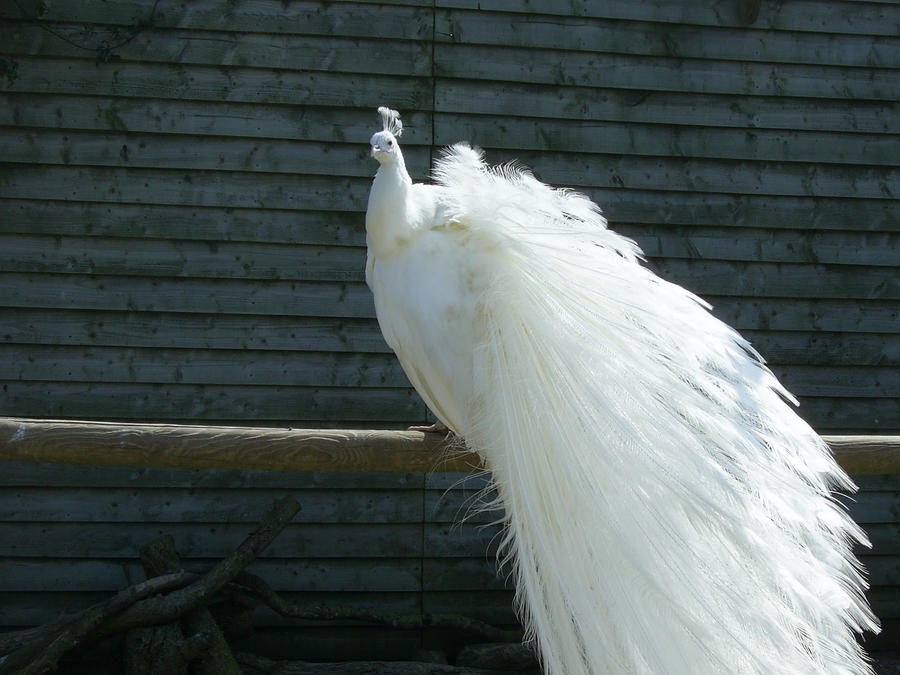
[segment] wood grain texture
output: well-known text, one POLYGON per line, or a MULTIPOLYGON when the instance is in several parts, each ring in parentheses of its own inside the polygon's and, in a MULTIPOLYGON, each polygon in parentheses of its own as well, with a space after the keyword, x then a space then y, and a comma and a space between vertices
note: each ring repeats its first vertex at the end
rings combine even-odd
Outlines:
POLYGON ((479 462, 468 454, 455 456, 438 435, 413 432, 306 430, 195 427, 162 425, 133 425, 2 419, 0 423, 0 436, 3 440, 2 458, 9 461, 69 462, 84 464, 259 469, 290 471, 395 471, 466 470, 479 462))
MULTIPOLYGON (((258 469, 290 471, 467 471, 481 466, 479 460, 470 454, 457 452, 438 435, 413 432, 302 430, 126 424, 37 420, 2 418, 0 422, 0 457, 6 461, 65 462, 83 464, 258 469)), ((842 466, 851 474, 900 474, 900 437, 894 436, 825 437, 842 466)))

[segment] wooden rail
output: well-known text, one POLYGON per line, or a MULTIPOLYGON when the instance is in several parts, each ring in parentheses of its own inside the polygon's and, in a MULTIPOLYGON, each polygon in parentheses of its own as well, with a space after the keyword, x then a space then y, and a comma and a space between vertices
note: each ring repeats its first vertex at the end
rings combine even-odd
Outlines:
MULTIPOLYGON (((108 465, 279 470, 284 471, 343 471, 366 472, 471 471, 481 466, 477 455, 459 450, 439 436, 420 432, 288 429, 117 423, 0 418, 0 460, 108 465)), ((827 436, 826 440, 832 448, 839 463, 850 474, 900 474, 900 436, 827 436)))

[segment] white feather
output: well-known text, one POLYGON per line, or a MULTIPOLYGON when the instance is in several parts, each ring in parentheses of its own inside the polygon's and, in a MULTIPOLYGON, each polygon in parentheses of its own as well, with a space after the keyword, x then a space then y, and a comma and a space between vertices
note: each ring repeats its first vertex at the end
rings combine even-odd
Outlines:
MULTIPOLYGON (((692 294, 657 277, 642 265, 636 244, 608 230, 599 209, 583 195, 550 188, 516 167, 487 168, 477 150, 457 144, 435 165, 435 186, 412 186, 399 153, 373 152, 382 164, 373 185, 366 222, 370 253, 367 274, 384 336, 430 409, 485 458, 508 518, 502 557, 512 568, 523 622, 536 643, 547 674, 622 673, 863 674, 871 671, 853 633, 878 628, 863 596, 865 584, 850 547, 866 537, 830 495, 831 488, 853 489, 823 442, 786 402, 791 399, 752 348, 692 294)), ((373 149, 386 138, 376 133, 373 149)))

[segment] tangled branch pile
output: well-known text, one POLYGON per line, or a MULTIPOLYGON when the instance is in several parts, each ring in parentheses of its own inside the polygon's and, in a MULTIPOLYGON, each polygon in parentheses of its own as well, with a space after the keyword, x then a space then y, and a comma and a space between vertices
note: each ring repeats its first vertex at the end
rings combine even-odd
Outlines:
POLYGON ((391 673, 400 675, 522 672, 535 667, 530 652, 519 644, 521 633, 506 631, 472 619, 454 615, 423 615, 407 616, 348 607, 328 607, 292 603, 279 596, 261 577, 243 571, 294 518, 301 506, 293 498, 287 497, 275 502, 266 517, 235 551, 204 573, 185 571, 171 537, 165 535, 143 547, 140 558, 148 579, 122 590, 110 599, 66 618, 34 628, 0 635, 0 675, 38 675, 59 670, 63 660, 113 637, 124 636, 124 668, 126 675, 150 675, 158 673, 209 675, 332 673, 391 673), (421 662, 379 662, 328 664, 273 661, 253 654, 234 654, 225 637, 235 633, 246 635, 252 628, 250 613, 261 602, 285 616, 314 620, 360 620, 403 629, 430 627, 453 628, 494 644, 470 647, 459 655, 456 666, 421 662), (214 616, 210 605, 236 607, 239 611, 214 616), (219 602, 224 596, 232 602, 226 604, 219 602), (244 630, 235 629, 236 624, 244 624, 244 630))

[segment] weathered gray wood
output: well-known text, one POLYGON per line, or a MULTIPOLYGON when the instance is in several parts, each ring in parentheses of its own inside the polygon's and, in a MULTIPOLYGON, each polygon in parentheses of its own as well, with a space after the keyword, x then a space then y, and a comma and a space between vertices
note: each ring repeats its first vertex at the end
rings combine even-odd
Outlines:
POLYGON ((348 211, 364 211, 371 179, 291 174, 264 174, 249 172, 174 172, 136 168, 78 167, 0 164, 0 176, 6 196, 30 199, 50 198, 54 199, 119 203, 125 202, 204 206, 214 197, 213 205, 221 207, 348 211))
POLYGON ((90 237, 11 235, 0 234, 0 270, 15 272, 49 274, 69 273, 137 276, 142 277, 174 277, 316 281, 364 281, 366 249, 361 247, 219 242, 213 244, 180 240, 131 238, 113 239, 90 237))
POLYGON ((847 433, 864 434, 874 429, 878 429, 885 433, 900 434, 900 399, 893 397, 887 399, 831 398, 803 398, 796 412, 820 433, 847 433))
MULTIPOLYGON (((373 122, 376 118, 371 109, 304 106, 245 103, 215 100, 203 101, 172 99, 152 99, 3 92, 0 96, 0 123, 11 126, 140 133, 227 136, 258 139, 287 139, 333 143, 364 143, 371 136, 373 122)), ((431 112, 410 110, 403 113, 405 144, 431 144, 431 112)))
MULTIPOLYGON (((293 558, 289 560, 261 558, 246 569, 268 580, 273 587, 293 591, 410 591, 418 588, 421 574, 421 561, 414 559, 314 559, 308 560, 293 558)), ((17 591, 55 591, 61 588, 76 588, 82 591, 116 591, 144 577, 139 562, 106 561, 101 559, 89 560, 41 561, 22 559, 18 560, 0 560, 0 592, 17 591)))
POLYGON ((14 365, 4 374, 7 379, 42 381, 60 381, 68 379, 82 381, 205 384, 361 387, 410 387, 409 382, 395 357, 390 354, 370 354, 314 352, 187 349, 165 349, 62 346, 39 350, 32 346, 0 345, 0 360, 14 365))
MULTIPOLYGON (((110 310, 138 312, 185 312, 205 314, 230 314, 276 316, 320 316, 368 318, 374 316, 373 300, 366 286, 361 282, 333 283, 266 280, 254 281, 235 279, 156 279, 73 274, 62 276, 0 273, 0 301, 5 307, 110 310)), ((92 324, 103 322, 101 318, 90 320, 92 324)))
POLYGON ((530 12, 519 13, 461 10, 442 10, 437 13, 436 38, 443 42, 588 51, 599 51, 673 58, 691 58, 814 64, 823 65, 896 67, 900 61, 900 41, 888 37, 839 35, 815 32, 804 33, 767 30, 749 30, 745 27, 727 28, 639 21, 625 21, 558 15, 551 17, 530 12))
POLYGON ((889 398, 900 390, 900 368, 846 367, 830 367, 799 365, 775 367, 775 373, 779 379, 789 390, 802 397, 862 397, 889 398))
POLYGON ((466 138, 482 147, 522 150, 543 150, 668 157, 692 157, 848 164, 874 164, 893 165, 900 154, 900 141, 880 134, 832 133, 781 130, 777 131, 659 125, 583 120, 513 119, 489 116, 463 116, 457 113, 435 115, 435 142, 440 145, 452 144, 459 138, 466 138))
POLYGON ((517 0, 513 2, 502 0, 440 0, 437 6, 522 13, 529 12, 570 16, 589 16, 615 19, 644 20, 667 23, 741 27, 746 30, 757 28, 798 31, 852 33, 893 36, 900 34, 900 13, 895 5, 879 4, 860 4, 852 2, 835 2, 824 4, 811 0, 801 0, 789 3, 766 2, 755 22, 750 27, 741 19, 738 7, 723 0, 696 5, 683 3, 676 0, 653 0, 642 2, 633 2, 629 0, 590 0, 582 2, 560 2, 553 0, 517 0))
MULTIPOLYGON (((202 65, 244 66, 258 68, 287 68, 305 71, 338 72, 426 76, 431 72, 431 48, 428 42, 351 38, 332 35, 317 37, 283 34, 277 38, 265 33, 252 33, 156 29, 135 34, 135 38, 114 51, 123 60, 132 61, 202 65), (364 58, 364 53, 378 52, 378 59, 364 58)), ((84 24, 54 24, 54 35, 31 23, 6 23, 6 49, 19 54, 74 58, 83 58, 84 49, 58 37, 63 36, 72 41, 83 39, 84 24)), ((379 35, 374 29, 367 36, 379 35)))
POLYGON ((0 202, 5 217, 0 221, 0 232, 39 235, 99 236, 210 241, 215 245, 228 241, 283 243, 289 244, 365 246, 364 214, 326 211, 284 211, 260 209, 233 209, 214 207, 192 207, 173 205, 65 202, 8 199, 0 202))
POLYGON ((886 231, 900 231, 900 222, 896 210, 896 201, 892 199, 839 199, 824 197, 812 199, 805 197, 768 195, 764 196, 705 192, 668 192, 668 184, 660 183, 640 189, 583 186, 582 190, 602 207, 613 228, 620 222, 680 224, 698 226, 713 226, 816 230, 822 229, 886 231))
POLYGON ((742 331, 743 336, 768 360, 781 365, 852 366, 900 366, 900 336, 884 334, 859 334, 824 332, 759 331, 750 329, 742 331))
POLYGON ((756 297, 833 298, 854 298, 872 300, 897 299, 900 295, 900 279, 892 268, 846 268, 834 266, 769 263, 745 264, 726 261, 686 261, 682 259, 653 259, 652 266, 659 275, 702 294, 709 293, 726 296, 756 297))
POLYGON ((900 170, 889 168, 817 165, 700 159, 655 158, 636 156, 629 157, 568 153, 497 150, 487 155, 492 163, 502 163, 515 160, 532 169, 541 180, 555 185, 613 187, 633 189, 664 189, 704 193, 711 192, 739 194, 886 199, 892 199, 900 184, 900 170))
MULTIPOLYGON (((305 35, 338 35, 363 38, 375 35, 385 39, 403 40, 430 39, 432 35, 431 4, 422 0, 395 0, 385 7, 383 2, 373 2, 371 7, 359 2, 351 4, 295 1, 286 6, 279 0, 238 0, 230 3, 226 12, 216 0, 194 0, 188 5, 167 7, 153 14, 153 27, 158 28, 192 28, 233 32, 248 31, 305 35)), ((44 12, 42 18, 48 21, 79 22, 132 27, 136 17, 149 17, 151 8, 142 0, 124 0, 112 6, 96 1, 83 2, 77 7, 62 4, 44 12)), ((0 4, 0 16, 19 19, 23 14, 12 0, 3 0, 0 4)), ((31 0, 21 3, 35 17, 40 11, 31 0)))
POLYGON ((895 70, 870 71, 834 66, 778 65, 721 61, 714 62, 698 59, 679 59, 678 67, 656 60, 631 55, 523 49, 437 43, 435 47, 435 65, 438 76, 558 85, 643 89, 714 94, 784 96, 819 98, 869 98, 882 101, 895 101, 900 95, 900 78, 895 70), (878 86, 872 87, 873 76, 879 80, 878 86))
POLYGON ((390 91, 393 105, 406 110, 423 110, 431 107, 431 88, 427 79, 390 76, 260 69, 231 66, 215 67, 141 63, 127 63, 116 66, 100 68, 91 60, 22 56, 16 55, 17 77, 7 90, 17 92, 151 98, 201 100, 323 106, 334 105, 336 100, 347 106, 373 109, 383 102, 384 92, 390 91))
MULTIPOLYGON (((5 200, 3 204, 5 218, 0 223, 0 232, 45 235, 92 236, 213 241, 218 251, 222 242, 263 242, 292 244, 365 246, 363 214, 320 212, 292 212, 245 209, 238 210, 133 204, 50 203, 33 200, 5 200)), ((815 262, 834 264, 896 265, 897 233, 885 231, 780 230, 748 227, 706 227, 618 222, 611 224, 616 231, 637 240, 648 257, 674 257, 781 262, 815 262)))
MULTIPOLYGON (((169 523, 159 525, 148 522, 112 523, 29 523, 21 522, 27 514, 14 523, 0 523, 0 556, 7 558, 133 558, 137 550, 163 533, 172 535, 183 558, 221 558, 231 552, 246 536, 246 526, 232 523, 203 524, 169 523)), ((422 525, 418 523, 400 523, 355 525, 340 522, 325 524, 293 525, 285 529, 282 543, 275 542, 267 551, 269 556, 287 558, 299 555, 310 558, 400 558, 422 556, 422 525)), ((468 548, 469 554, 478 556, 485 548, 477 549, 480 541, 474 540, 468 548)), ((428 555, 436 555, 438 551, 429 551, 428 555)))
MULTIPOLYGON (((355 471, 351 470, 327 471, 283 471, 205 467, 101 465, 28 461, 4 461, 0 473, 0 486, 11 487, 137 488, 198 489, 208 488, 237 490, 244 489, 292 490, 313 489, 343 490, 356 489, 422 490, 426 477, 421 472, 405 471, 355 471)), ((430 477, 440 478, 454 474, 443 472, 426 474, 430 477)))
MULTIPOLYGON (((364 211, 371 179, 366 177, 329 177, 309 175, 211 171, 187 174, 142 168, 35 166, 0 164, 0 174, 6 196, 23 199, 51 198, 65 200, 167 204, 205 206, 215 196, 215 206, 226 207, 351 211, 364 211)), ((869 167, 835 167, 785 163, 728 162, 723 160, 633 157, 626 160, 618 156, 496 151, 487 156, 493 164, 516 160, 533 169, 540 179, 552 184, 586 188, 591 193, 603 188, 649 190, 660 189, 705 193, 726 193, 722 201, 734 200, 730 195, 843 198, 889 200, 900 181, 900 170, 869 167)), ((853 230, 846 222, 855 218, 847 200, 841 227, 853 230)), ((885 214, 894 231, 899 227, 896 219, 885 214)), ((682 198, 673 194, 667 198, 677 206, 682 198)), ((610 199, 597 202, 611 210, 610 199)), ((806 219, 816 216, 807 209, 806 219)))
MULTIPOLYGON (((38 132, 12 128, 0 131, 0 154, 7 162, 146 168, 200 171, 248 171, 255 172, 370 177, 374 174, 364 137, 353 139, 353 143, 316 143, 303 141, 267 140, 197 136, 146 134, 131 132, 98 133, 46 130, 38 132)), ((429 161, 429 149, 415 146, 404 149, 411 167, 426 167, 429 161)))
POLYGON ((705 298, 713 305, 713 313, 727 323, 741 330, 751 329, 759 331, 779 330, 792 331, 845 331, 853 333, 865 333, 870 332, 896 334, 900 326, 896 301, 869 301, 863 302, 800 300, 772 299, 741 299, 711 295, 705 298))
POLYGON ((89 382, 32 383, 7 381, 4 385, 4 397, 0 405, 0 415, 11 416, 61 417, 79 419, 144 419, 157 420, 171 418, 204 422, 242 422, 291 420, 295 422, 384 420, 406 425, 425 422, 426 407, 412 390, 373 388, 364 389, 312 387, 201 385, 141 385, 89 382))
MULTIPOLYGON (((363 281, 366 253, 363 247, 347 247, 218 242, 214 243, 168 240, 0 234, 0 270, 11 272, 122 275, 132 276, 317 281, 363 281)), ((778 292, 768 292, 756 273, 770 281, 778 274, 786 274, 800 287, 803 276, 813 276, 822 284, 821 297, 830 297, 829 276, 840 276, 844 287, 848 277, 858 286, 858 291, 850 288, 836 297, 891 297, 897 250, 900 250, 900 237, 883 234, 879 237, 857 238, 856 262, 867 266, 831 270, 822 264, 853 261, 853 246, 840 247, 849 237, 833 237, 832 253, 817 254, 815 237, 805 246, 805 239, 795 237, 796 247, 786 235, 787 243, 768 244, 762 237, 754 239, 751 232, 741 253, 721 253, 722 243, 734 249, 741 245, 733 237, 723 238, 679 237, 674 235, 648 240, 659 245, 645 252, 654 257, 653 266, 681 280, 688 280, 697 275, 716 277, 716 268, 732 272, 739 263, 749 277, 743 283, 756 289, 738 294, 784 296, 778 292), (878 246, 881 252, 874 255, 876 268, 867 260, 863 246, 878 246), (676 256, 662 258, 652 255, 668 253, 673 248, 676 256), (769 261, 786 263, 778 266, 762 264, 769 261), (883 285, 882 290, 862 290, 883 285), (765 254, 771 245, 775 254, 765 254)), ((717 292, 732 295, 736 293, 723 289, 717 292)), ((641 244, 645 238, 632 233, 641 244)))
POLYGON ((184 314, 148 312, 88 312, 61 310, 0 309, 0 341, 7 344, 24 343, 35 345, 83 345, 218 350, 216 349, 287 350, 331 352, 361 352, 369 354, 391 353, 374 319, 294 317, 184 314))
POLYGON ((808 131, 828 131, 876 133, 897 133, 900 129, 897 102, 843 99, 817 100, 814 106, 802 99, 755 96, 718 96, 705 94, 619 89, 604 87, 584 87, 437 78, 435 85, 435 107, 441 113, 466 114, 473 110, 489 115, 509 115, 512 110, 518 116, 559 119, 690 125, 700 122, 707 127, 721 126, 748 129, 798 129, 798 117, 803 119, 802 128, 808 131))
MULTIPOLYGON (((197 523, 204 524, 253 523, 270 502, 270 495, 261 490, 247 490, 205 489, 201 491, 181 489, 163 490, 106 489, 102 490, 58 487, 48 488, 31 487, 5 490, 0 497, 0 513, 3 521, 74 523, 197 523)), ((295 518, 295 523, 420 523, 423 518, 421 497, 413 490, 342 490, 338 495, 327 489, 304 489, 289 492, 303 503, 302 512, 295 518)))
POLYGON ((770 230, 759 228, 709 228, 650 225, 617 224, 616 231, 635 240, 648 258, 670 258, 823 264, 882 266, 897 269, 897 253, 900 249, 900 233, 884 232, 869 232, 778 230, 770 230))
MULTIPOLYGON (((134 420, 142 419, 205 423, 296 425, 315 428, 327 422, 328 426, 338 428, 356 423, 356 428, 365 428, 374 419, 394 428, 425 423, 430 415, 414 390, 373 388, 350 390, 341 388, 207 385, 120 384, 99 382, 40 383, 3 381, 6 396, 0 408, 2 415, 76 419, 92 418, 134 420)), ((801 395, 798 414, 815 428, 825 433, 863 433, 872 429, 893 433, 900 431, 900 402, 895 398, 827 398, 801 395)))

